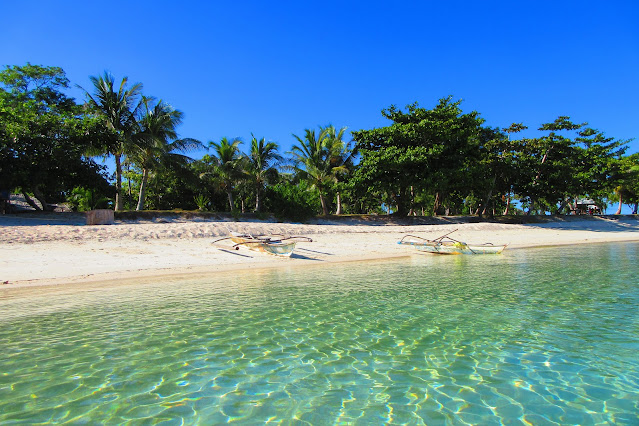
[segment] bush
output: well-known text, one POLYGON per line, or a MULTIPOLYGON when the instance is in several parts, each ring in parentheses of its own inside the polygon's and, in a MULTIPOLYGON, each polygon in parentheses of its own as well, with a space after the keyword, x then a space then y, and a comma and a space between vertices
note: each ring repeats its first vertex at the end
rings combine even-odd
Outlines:
POLYGON ((107 198, 98 194, 90 189, 79 187, 77 187, 72 190, 70 195, 67 200, 73 211, 78 211, 82 212, 92 210, 105 208, 109 208, 110 200, 107 198))
POLYGON ((301 182, 296 185, 288 182, 266 187, 264 204, 265 208, 279 219, 285 219, 299 222, 303 222, 312 217, 316 216, 321 209, 321 205, 317 191, 311 189, 306 182, 301 182))
POLYGON ((202 194, 198 194, 194 199, 195 202, 197 206, 199 211, 204 211, 209 209, 211 203, 209 198, 206 196, 202 194))

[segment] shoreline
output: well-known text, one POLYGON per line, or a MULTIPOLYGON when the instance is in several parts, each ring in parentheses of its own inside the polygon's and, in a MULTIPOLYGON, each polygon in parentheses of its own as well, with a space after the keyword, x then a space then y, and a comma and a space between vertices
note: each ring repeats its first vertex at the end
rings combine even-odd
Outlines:
POLYGON ((413 255, 411 249, 395 244, 404 234, 417 234, 431 239, 452 231, 454 238, 471 243, 509 244, 503 256, 510 250, 533 247, 596 243, 639 241, 639 220, 633 217, 576 219, 520 224, 488 222, 474 222, 439 224, 376 224, 355 219, 340 221, 318 221, 312 224, 284 223, 273 221, 254 221, 236 222, 229 220, 174 219, 119 221, 112 225, 84 226, 81 216, 54 219, 50 222, 13 215, 0 216, 0 290, 72 284, 156 279, 160 277, 187 277, 204 276, 218 273, 399 258, 413 255), (282 258, 244 249, 230 250, 231 242, 212 244, 216 239, 227 236, 230 231, 269 234, 304 235, 313 239, 312 243, 298 243, 292 258, 282 258))

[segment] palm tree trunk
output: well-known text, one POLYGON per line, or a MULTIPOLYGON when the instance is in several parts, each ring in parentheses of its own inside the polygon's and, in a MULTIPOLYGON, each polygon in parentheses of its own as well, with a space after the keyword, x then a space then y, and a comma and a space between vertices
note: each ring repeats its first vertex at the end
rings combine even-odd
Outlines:
POLYGON ((337 202, 336 215, 341 215, 342 213, 341 195, 339 191, 337 193, 337 202))
POLYGON ((327 216, 329 213, 328 207, 324 196, 321 191, 319 195, 323 213, 323 215, 327 216))
POLYGON ((259 186, 256 189, 256 201, 255 212, 259 213, 261 210, 261 192, 259 186))
MULTIPOLYGON (((127 181, 128 185, 127 192, 127 198, 130 205, 132 202, 132 192, 131 177, 130 173, 127 173, 127 181)), ((127 164, 127 172, 130 172, 130 168, 127 164)))
POLYGON ((229 190, 227 190, 227 195, 229 203, 231 213, 234 209, 234 202, 232 192, 229 188, 229 190))
POLYGON ((115 211, 119 211, 123 210, 123 201, 121 191, 122 193, 122 172, 121 157, 120 153, 115 155, 116 173, 116 196, 115 211))
POLYGON ((138 203, 136 209, 138 211, 140 211, 144 209, 145 196, 146 190, 146 186, 148 178, 148 173, 149 175, 148 169, 144 168, 143 169, 142 178, 140 187, 138 203))

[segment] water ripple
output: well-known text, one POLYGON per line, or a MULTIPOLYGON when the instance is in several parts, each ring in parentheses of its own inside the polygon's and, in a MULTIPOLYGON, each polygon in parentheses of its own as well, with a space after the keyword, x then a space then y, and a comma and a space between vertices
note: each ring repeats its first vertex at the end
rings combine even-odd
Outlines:
POLYGON ((216 423, 389 424, 585 424, 606 423, 635 424, 639 422, 639 313, 639 288, 636 244, 613 244, 572 249, 560 248, 515 251, 503 256, 451 257, 417 256, 410 260, 328 266, 297 271, 265 271, 218 275, 206 281, 159 282, 37 294, 15 292, 0 294, 0 351, 0 423, 212 424, 216 423))

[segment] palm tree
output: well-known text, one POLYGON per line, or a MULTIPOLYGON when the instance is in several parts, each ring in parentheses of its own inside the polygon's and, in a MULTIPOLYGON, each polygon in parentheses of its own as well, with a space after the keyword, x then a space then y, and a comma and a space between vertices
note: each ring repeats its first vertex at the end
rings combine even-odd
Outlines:
MULTIPOLYGON (((351 146, 351 142, 345 142, 343 139, 346 127, 342 127, 338 132, 335 127, 331 125, 327 127, 329 159, 332 173, 336 182, 338 182, 340 176, 347 174, 354 168, 354 157, 357 153, 351 146)), ((341 192, 338 190, 336 195, 337 201, 336 215, 342 214, 341 192)))
POLYGON ((215 168, 214 172, 218 177, 227 193, 230 209, 232 212, 234 210, 233 189, 235 182, 241 174, 241 167, 242 157, 238 147, 242 140, 237 138, 229 141, 227 138, 222 138, 219 143, 210 141, 209 146, 215 149, 215 168))
POLYGON ((300 143, 297 145, 293 145, 291 153, 294 161, 293 169, 318 190, 323 213, 325 215, 329 214, 328 206, 326 200, 326 190, 330 183, 335 182, 335 175, 331 163, 330 140, 327 128, 320 127, 320 131, 317 135, 314 130, 309 129, 305 129, 305 134, 303 139, 296 135, 292 135, 300 143))
POLYGON ((90 79, 94 87, 94 95, 79 86, 87 95, 88 103, 97 113, 104 118, 108 126, 116 132, 117 136, 115 143, 103 147, 104 154, 114 156, 116 168, 116 201, 115 210, 123 210, 123 200, 121 192, 122 186, 122 159, 126 155, 129 142, 136 127, 135 118, 137 99, 142 89, 142 83, 137 83, 127 89, 128 77, 123 78, 116 92, 114 77, 106 71, 101 77, 91 76, 90 79))
POLYGON ((143 210, 144 206, 146 188, 150 172, 172 161, 177 162, 189 162, 189 158, 173 151, 185 151, 203 146, 200 142, 191 138, 177 139, 176 127, 182 122, 183 113, 160 100, 155 105, 151 107, 152 99, 143 97, 142 102, 145 111, 138 122, 139 132, 135 133, 132 138, 133 143, 129 156, 132 162, 142 169, 142 177, 136 210, 143 210))
POLYGON ((272 181, 276 178, 278 173, 275 166, 282 162, 282 156, 277 153, 278 148, 278 144, 274 142, 265 142, 265 137, 258 140, 252 134, 250 155, 247 157, 246 166, 246 172, 249 176, 251 181, 255 187, 256 199, 255 212, 261 212, 261 193, 266 183, 272 181))

